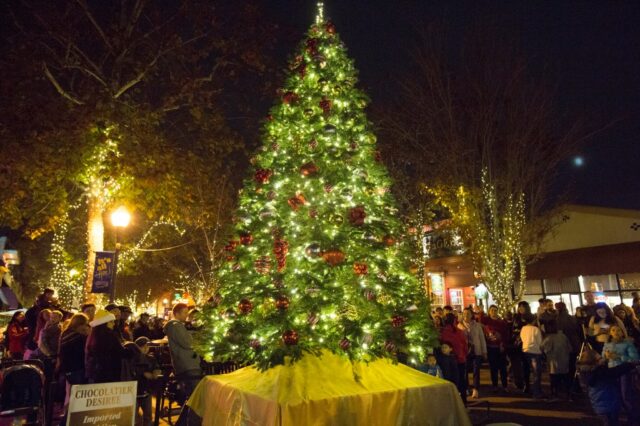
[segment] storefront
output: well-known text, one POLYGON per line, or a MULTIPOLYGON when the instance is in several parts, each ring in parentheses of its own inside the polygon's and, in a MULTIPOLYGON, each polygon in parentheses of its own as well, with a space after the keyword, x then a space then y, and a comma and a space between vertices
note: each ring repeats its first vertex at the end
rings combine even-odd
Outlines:
MULTIPOLYGON (((634 291, 640 293, 640 211, 569 205, 563 211, 562 222, 542 245, 542 250, 527 267, 527 278, 523 300, 528 301, 535 312, 538 306, 538 298, 547 298, 557 302, 563 301, 571 312, 584 303, 584 291, 595 292, 596 300, 605 302, 612 306, 622 303, 631 306, 634 291)), ((432 283, 437 283, 432 288, 432 302, 434 306, 450 305, 491 304, 491 297, 476 297, 482 295, 480 283, 474 274, 473 264, 467 256, 457 253, 453 254, 435 250, 424 266, 432 283)), ((443 237, 434 234, 430 237, 436 240, 443 237)))

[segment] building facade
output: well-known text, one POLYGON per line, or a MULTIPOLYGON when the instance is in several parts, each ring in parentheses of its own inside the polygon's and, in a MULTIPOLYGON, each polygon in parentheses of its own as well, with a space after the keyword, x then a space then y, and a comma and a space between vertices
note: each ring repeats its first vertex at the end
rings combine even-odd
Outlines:
MULTIPOLYGON (((640 292, 640 211, 575 205, 568 205, 563 209, 561 222, 541 245, 540 253, 536 254, 527 268, 527 281, 523 299, 529 302, 535 310, 539 299, 543 297, 566 304, 571 312, 584 303, 584 292, 593 291, 597 300, 606 302, 611 306, 624 303, 630 306, 634 292, 640 292)), ((449 305, 456 307, 481 304, 485 306, 491 303, 491 298, 478 278, 470 258, 462 253, 431 251, 425 267, 434 306, 449 305)), ((427 234, 427 238, 438 239, 427 234)))

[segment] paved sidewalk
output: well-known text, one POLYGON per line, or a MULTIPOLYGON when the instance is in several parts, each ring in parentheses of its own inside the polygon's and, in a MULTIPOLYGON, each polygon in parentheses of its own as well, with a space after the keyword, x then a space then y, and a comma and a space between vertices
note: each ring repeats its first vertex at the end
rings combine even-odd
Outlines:
MULTIPOLYGON (((525 426, 597 426, 601 425, 600 421, 593 413, 586 395, 581 395, 574 397, 573 401, 554 401, 545 399, 535 400, 511 387, 508 393, 491 391, 488 367, 484 366, 481 372, 481 382, 480 397, 475 404, 475 400, 469 399, 470 405, 469 409, 472 422, 476 425, 485 425, 490 423, 511 422, 525 426), (490 403, 490 417, 486 419, 486 400, 490 403)), ((543 378, 543 391, 545 395, 549 395, 548 378, 546 374, 543 378)))

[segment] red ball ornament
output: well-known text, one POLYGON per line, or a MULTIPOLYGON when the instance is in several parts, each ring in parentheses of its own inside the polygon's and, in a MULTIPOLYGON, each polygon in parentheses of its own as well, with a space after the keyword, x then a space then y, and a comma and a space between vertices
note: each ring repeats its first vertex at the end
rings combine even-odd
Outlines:
POLYGON ((318 49, 318 44, 319 40, 315 38, 311 38, 306 41, 306 50, 310 55, 314 55, 317 53, 318 49))
POLYGON ((406 318, 400 315, 394 315, 392 318, 391 322, 393 327, 395 328, 399 328, 403 326, 406 322, 406 318))
POLYGON ((242 234, 240 237, 240 242, 241 244, 246 246, 251 244, 253 241, 253 236, 250 234, 242 234))
POLYGON ((289 91, 284 93, 282 97, 284 105, 285 104, 292 104, 296 103, 299 98, 298 95, 293 92, 289 91))
POLYGON ((312 176, 318 173, 319 169, 313 162, 309 162, 304 164, 300 167, 300 171, 302 175, 307 177, 312 176))
POLYGON ((268 183, 270 178, 273 174, 271 170, 267 169, 258 169, 254 174, 254 180, 259 184, 264 184, 268 183))
POLYGON ((288 203, 291 208, 295 211, 296 211, 302 206, 305 204, 306 200, 303 194, 299 193, 295 195, 295 196, 288 199, 288 203))
POLYGON ((224 250, 228 252, 233 252, 239 244, 239 241, 234 240, 230 240, 224 247, 224 250))
POLYGON ((273 121, 274 118, 272 114, 269 114, 266 116, 266 120, 269 121, 273 121))
POLYGON ((376 162, 382 163, 382 155, 380 151, 376 151, 374 157, 376 162))
POLYGON ((287 345, 289 346, 298 344, 299 337, 297 332, 294 330, 288 330, 283 333, 282 338, 283 342, 287 345))
POLYGON ((275 305, 278 310, 283 311, 287 310, 289 307, 290 303, 289 299, 285 296, 278 296, 275 301, 275 305))
POLYGON ((319 103, 320 108, 322 109, 324 114, 327 115, 331 112, 332 104, 331 100, 328 99, 323 97, 323 98, 319 103))
POLYGON ((306 64, 300 64, 296 69, 296 73, 302 78, 304 78, 306 75, 306 64))
POLYGON ((366 217, 364 206, 357 206, 349 210, 349 219, 350 223, 354 226, 359 226, 363 225, 366 217))
POLYGON ((345 255, 342 251, 338 250, 331 250, 323 253, 322 256, 323 260, 331 266, 336 266, 344 262, 345 256, 345 255))
POLYGON ((348 338, 344 338, 340 340, 339 344, 342 350, 346 350, 345 351, 349 349, 351 345, 351 343, 348 338))
POLYGON ((259 348, 261 345, 259 340, 257 339, 251 339, 249 342, 249 346, 253 349, 255 350, 259 348))
POLYGON ((329 21, 325 24, 325 28, 326 32, 332 35, 336 34, 336 28, 334 24, 330 21, 329 21))
POLYGON ((396 242, 394 238, 390 235, 387 235, 383 237, 383 243, 387 246, 393 246, 395 243, 396 242))
POLYGON ((251 301, 247 299, 243 299, 239 302, 238 307, 239 311, 243 314, 247 314, 250 313, 253 309, 253 305, 251 301))
POLYGON ((366 275, 368 272, 368 267, 366 263, 358 262, 354 262, 353 267, 355 274, 360 275, 366 275))

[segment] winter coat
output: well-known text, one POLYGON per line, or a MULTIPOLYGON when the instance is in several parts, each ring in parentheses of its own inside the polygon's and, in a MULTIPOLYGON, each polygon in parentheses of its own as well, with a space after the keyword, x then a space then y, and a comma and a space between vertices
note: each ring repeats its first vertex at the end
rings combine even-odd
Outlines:
POLYGON ((569 315, 567 311, 560 311, 557 320, 557 326, 558 330, 562 332, 568 339, 571 345, 571 353, 579 353, 581 345, 581 339, 582 331, 580 330, 580 326, 575 318, 569 315))
POLYGON ((121 375, 123 381, 130 381, 134 380, 138 382, 137 391, 138 395, 141 395, 150 390, 153 380, 145 377, 144 373, 153 373, 153 371, 159 369, 159 366, 155 359, 150 355, 144 354, 136 344, 132 342, 125 343, 125 349, 128 350, 131 356, 128 358, 123 359, 121 375))
POLYGON ((121 344, 117 335, 114 330, 109 329, 105 323, 92 329, 91 333, 87 339, 85 350, 85 375, 91 382, 96 383, 117 382, 121 380, 121 366, 123 358, 129 356, 121 344))
POLYGON ((569 374, 570 354, 572 350, 571 343, 565 335, 561 333, 554 333, 552 334, 547 334, 542 341, 541 348, 546 357, 550 375, 551 374, 569 374))
POLYGON ((54 324, 48 324, 42 329, 39 340, 38 344, 38 348, 42 354, 49 357, 53 357, 57 356, 59 348, 59 342, 61 334, 61 323, 56 323, 54 324))
POLYGON ((27 348, 33 351, 37 349, 37 340, 38 336, 36 336, 37 320, 40 312, 43 308, 40 304, 36 303, 26 311, 25 316, 25 323, 28 328, 29 332, 27 339, 27 348))
POLYGON ((619 389, 618 378, 635 368, 632 364, 626 363, 613 368, 609 368, 605 365, 600 365, 596 367, 586 366, 579 366, 580 375, 580 379, 584 385, 588 388, 588 393, 594 412, 599 415, 604 415, 610 413, 615 413, 619 412, 621 404, 621 399, 619 389))
POLYGON ((172 363, 176 376, 181 375, 201 375, 200 359, 193 349, 193 343, 191 334, 187 330, 185 326, 181 321, 175 320, 171 320, 164 326, 164 332, 168 338, 169 347, 172 363))
POLYGON ((28 330, 18 323, 14 323, 9 326, 7 330, 8 340, 8 348, 10 353, 24 353, 28 336, 28 330))
POLYGON ((69 329, 63 332, 60 338, 60 341, 58 357, 58 369, 59 373, 64 374, 70 373, 76 371, 83 371, 85 368, 85 345, 88 337, 69 329))
POLYGON ((441 353, 436 355, 437 361, 442 373, 442 378, 455 384, 457 384, 459 378, 458 375, 458 364, 453 354, 445 355, 441 353))
POLYGON ((443 327, 440 333, 440 341, 443 343, 448 343, 452 347, 455 358, 458 364, 466 363, 466 359, 468 352, 467 338, 464 332, 450 325, 443 327))
POLYGON ((135 341, 137 338, 142 337, 146 337, 150 339, 151 339, 151 331, 148 325, 146 324, 140 323, 138 322, 133 330, 133 340, 135 341))
POLYGON ((505 348, 507 344, 509 344, 511 339, 509 326, 507 322, 501 319, 493 319, 486 315, 482 320, 484 327, 486 342, 487 347, 498 348, 505 348))
POLYGON ((636 348, 632 342, 625 340, 619 342, 613 342, 605 343, 603 349, 602 356, 606 359, 605 355, 604 355, 606 351, 610 351, 618 355, 617 359, 608 360, 608 366, 612 368, 627 362, 640 360, 638 352, 636 348))
POLYGON ((476 356, 485 356, 487 353, 487 348, 483 328, 479 323, 473 321, 468 324, 464 322, 460 322, 457 327, 464 332, 468 342, 470 349, 471 353, 476 356))

